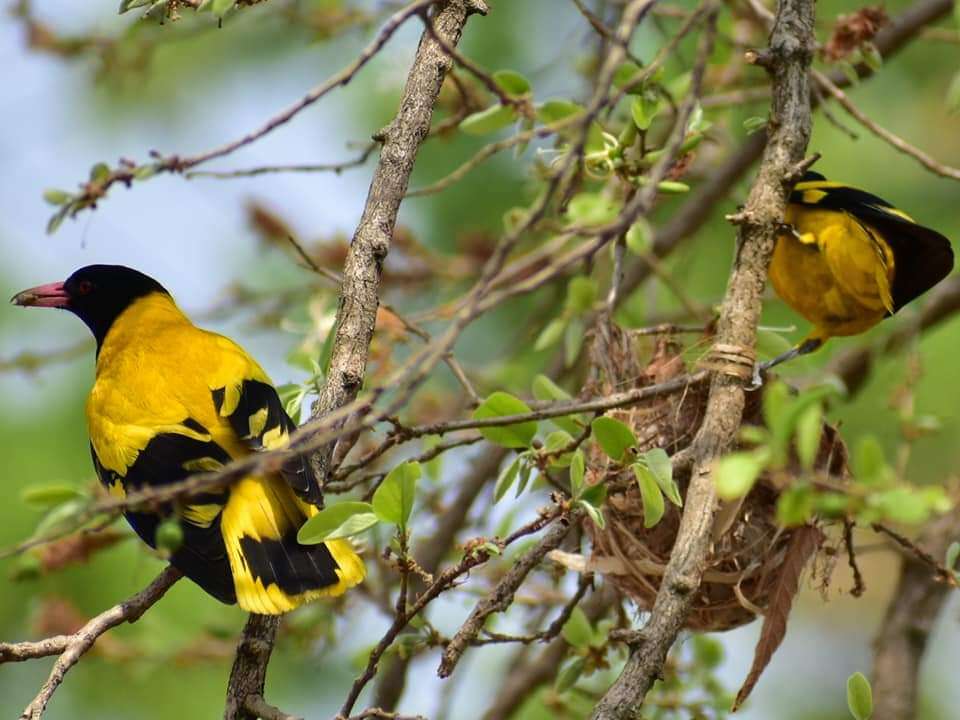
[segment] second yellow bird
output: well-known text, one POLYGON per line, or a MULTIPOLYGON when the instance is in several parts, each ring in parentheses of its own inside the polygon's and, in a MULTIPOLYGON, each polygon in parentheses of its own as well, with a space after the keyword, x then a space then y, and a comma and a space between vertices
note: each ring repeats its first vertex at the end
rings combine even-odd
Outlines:
POLYGON ((908 215, 877 196, 840 183, 828 181, 819 173, 809 172, 796 185, 790 197, 785 219, 786 231, 779 236, 769 270, 769 278, 778 296, 815 326, 804 341, 789 351, 759 366, 764 370, 796 356, 814 351, 830 337, 856 335, 866 331, 934 286, 949 274, 953 266, 953 252, 949 240, 938 232, 917 223, 908 215))

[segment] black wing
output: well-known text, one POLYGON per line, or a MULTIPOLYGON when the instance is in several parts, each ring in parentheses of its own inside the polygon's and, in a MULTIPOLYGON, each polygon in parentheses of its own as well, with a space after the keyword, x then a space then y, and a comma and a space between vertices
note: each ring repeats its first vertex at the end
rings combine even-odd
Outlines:
MULTIPOLYGON (((274 387, 268 383, 246 378, 241 385, 237 406, 225 415, 235 433, 251 448, 257 450, 283 448, 289 443, 289 435, 297 426, 286 412, 274 387)), ((281 470, 282 476, 292 489, 304 500, 318 506, 322 504, 322 495, 319 483, 305 455, 297 455, 286 460, 281 470)), ((223 415, 225 387, 213 390, 214 404, 218 413, 223 415)))
MULTIPOLYGON (((161 522, 168 517, 176 516, 183 532, 183 543, 170 555, 171 564, 217 599, 228 604, 236 603, 234 583, 220 527, 222 509, 227 499, 227 490, 206 492, 191 497, 189 503, 178 508, 168 503, 149 508, 128 509, 124 514, 132 528, 151 547, 156 547, 156 531, 161 522)), ((102 483, 114 494, 121 488, 126 493, 179 481, 197 472, 215 470, 230 460, 229 455, 215 442, 172 432, 158 434, 152 438, 123 476, 102 466, 91 443, 91 453, 96 471, 102 483)), ((209 436, 205 428, 190 418, 181 423, 191 431, 209 436)))

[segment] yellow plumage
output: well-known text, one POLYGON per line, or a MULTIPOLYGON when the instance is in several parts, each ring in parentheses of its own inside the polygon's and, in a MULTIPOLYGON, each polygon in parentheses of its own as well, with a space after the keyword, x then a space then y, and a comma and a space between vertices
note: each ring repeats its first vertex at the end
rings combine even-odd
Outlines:
MULTIPOLYGON (((237 409, 245 381, 271 382, 259 365, 230 339, 196 328, 165 293, 152 293, 133 301, 114 322, 101 345, 96 368, 96 381, 88 399, 86 410, 92 446, 100 465, 123 480, 152 440, 163 433, 217 445, 233 459, 253 452, 227 418, 237 409), (218 389, 223 389, 223 403, 218 410, 211 395, 218 389), (194 420, 205 432, 183 425, 185 417, 194 420)), ((187 505, 179 510, 181 519, 199 528, 209 528, 218 517, 239 605, 247 611, 268 614, 283 613, 319 596, 340 594, 364 579, 364 565, 346 540, 325 543, 336 564, 336 582, 295 594, 284 591, 278 583, 266 583, 254 573, 240 541, 243 537, 254 543, 289 538, 317 508, 301 499, 280 475, 245 477, 230 487, 224 504, 205 502, 187 505)), ((187 472, 216 470, 223 463, 216 458, 200 456, 181 463, 187 472)), ((249 417, 251 436, 264 432, 268 414, 265 406, 249 417)), ((278 425, 263 445, 277 448, 287 443, 287 432, 278 425)))

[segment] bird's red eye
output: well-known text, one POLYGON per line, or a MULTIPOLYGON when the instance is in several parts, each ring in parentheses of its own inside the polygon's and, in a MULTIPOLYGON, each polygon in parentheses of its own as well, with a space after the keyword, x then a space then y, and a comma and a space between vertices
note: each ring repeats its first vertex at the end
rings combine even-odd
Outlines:
POLYGON ((87 280, 83 280, 78 284, 77 289, 78 293, 82 295, 89 294, 93 289, 93 283, 87 280))

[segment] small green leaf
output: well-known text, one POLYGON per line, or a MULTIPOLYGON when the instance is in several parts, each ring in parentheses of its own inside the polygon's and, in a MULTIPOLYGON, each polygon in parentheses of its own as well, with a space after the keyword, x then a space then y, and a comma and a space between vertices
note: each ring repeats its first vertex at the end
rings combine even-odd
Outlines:
POLYGON ((303 387, 297 384, 292 383, 277 386, 277 392, 285 411, 288 415, 295 423, 299 424, 300 415, 302 408, 302 403, 305 396, 305 391, 303 387))
POLYGON ((719 497, 725 500, 733 500, 746 496, 769 461, 769 452, 765 448, 747 452, 736 452, 726 455, 717 462, 714 473, 714 479, 719 497))
POLYGON ((563 337, 567 324, 567 319, 564 317, 556 317, 546 325, 538 336, 534 344, 534 351, 541 351, 553 346, 563 337))
POLYGON ((680 194, 689 192, 690 186, 684 182, 664 180, 659 182, 657 186, 658 191, 665 194, 680 194))
POLYGON ((22 501, 26 504, 37 509, 46 510, 69 501, 87 499, 87 494, 74 486, 65 484, 32 485, 22 489, 20 495, 22 501))
POLYGON ((75 528, 79 517, 88 507, 88 500, 75 499, 64 502, 50 509, 37 524, 32 537, 37 538, 45 538, 66 530, 71 530, 75 528))
POLYGON ((585 657, 578 655, 567 661, 561 668, 558 674, 555 684, 555 692, 562 693, 573 687, 579 679, 585 667, 586 659, 585 657))
POLYGON ((73 196, 69 193, 65 191, 57 189, 47 189, 43 194, 43 199, 48 203, 52 205, 59 206, 69 202, 73 196))
POLYGON ((517 485, 517 489, 515 495, 518 498, 525 490, 532 476, 532 468, 529 462, 522 462, 520 467, 519 476, 519 481, 517 485))
MULTIPOLYGON (((810 486, 805 483, 795 483, 785 490, 780 496, 777 503, 777 522, 784 527, 794 527, 804 524, 812 518, 815 509, 823 498, 825 494, 814 495, 810 486)), ((846 495, 842 496, 846 504, 846 495)))
POLYGON ((955 114, 960 113, 960 72, 957 72, 951 81, 946 94, 946 103, 947 109, 950 114, 955 114))
POLYGON ((956 568, 956 564, 959 557, 960 559, 960 542, 954 541, 949 546, 945 555, 945 567, 949 570, 954 571, 956 568))
POLYGON ((459 125, 460 130, 466 134, 478 136, 494 133, 512 124, 516 119, 516 112, 514 108, 497 104, 486 109, 467 116, 459 125))
POLYGON ((562 628, 561 633, 567 643, 576 648, 588 648, 593 637, 593 629, 591 624, 584 611, 579 606, 574 608, 569 618, 562 628))
POLYGON ((356 517, 360 519, 349 528, 355 531, 351 534, 356 534, 376 524, 378 520, 370 503, 351 501, 346 501, 340 503, 329 505, 307 520, 298 532, 297 539, 299 543, 308 545, 321 543, 336 533, 352 518, 356 517), (366 523, 365 527, 357 529, 358 524, 362 525, 366 523))
POLYGON ((574 498, 579 498, 583 490, 585 481, 585 461, 583 451, 579 449, 574 452, 571 460, 569 473, 570 475, 571 493, 574 498))
POLYGON ((766 127, 767 121, 767 117, 753 116, 743 121, 743 128, 746 130, 747 134, 752 134, 766 127))
POLYGON ((868 499, 868 504, 880 511, 885 519, 900 523, 917 525, 926 521, 931 513, 931 508, 925 497, 908 487, 897 487, 871 495, 868 499))
POLYGON ((594 524, 601 530, 605 528, 605 520, 600 508, 588 502, 582 498, 575 503, 583 509, 594 524))
POLYGON ((682 499, 680 495, 678 486, 673 477, 672 462, 666 451, 660 448, 655 448, 643 454, 639 459, 652 473, 656 482, 667 498, 678 507, 682 507, 682 499))
POLYGON ((505 470, 498 479, 494 491, 494 503, 498 502, 509 490, 513 485, 518 475, 522 458, 517 457, 505 470))
POLYGON ((211 9, 214 15, 218 17, 222 17, 226 15, 227 12, 233 8, 237 0, 212 0, 211 9))
POLYGON ((596 301, 598 290, 596 282, 591 278, 582 276, 578 276, 571 279, 567 286, 566 307, 570 312, 582 314, 589 312, 596 301))
POLYGON ((668 94, 677 101, 688 93, 692 85, 692 71, 687 71, 667 82, 665 88, 668 94))
POLYGON ((692 639, 694 655, 696 666, 710 670, 716 668, 722 663, 724 656, 724 652, 723 645, 718 641, 712 637, 704 635, 694 635, 692 639))
POLYGON ((856 672, 847 679, 847 702, 851 715, 857 720, 870 720, 873 714, 873 705, 872 690, 869 681, 862 673, 856 672))
POLYGON ((631 103, 631 116, 635 125, 639 131, 644 131, 648 130, 657 114, 659 107, 659 100, 649 98, 647 94, 643 93, 634 97, 631 103))
POLYGON ((597 483, 586 487, 581 493, 580 500, 584 503, 595 508, 599 508, 605 503, 607 492, 607 486, 602 482, 597 483))
POLYGON ((650 528, 656 525, 664 515, 665 507, 663 494, 652 472, 642 463, 635 463, 631 466, 637 480, 643 502, 644 518, 644 528, 650 528))
POLYGON ((612 459, 618 462, 622 462, 628 449, 636 446, 637 441, 632 430, 622 422, 611 417, 601 416, 593 420, 591 424, 592 432, 603 451, 612 459))
POLYGON ((90 174, 90 181, 95 182, 102 182, 108 179, 111 174, 110 167, 105 163, 96 163, 91 169, 90 174))
MULTIPOLYGON (((545 375, 540 374, 533 379, 532 392, 535 399, 542 401, 548 401, 567 400, 571 399, 571 395, 545 375)), ((550 418, 550 422, 573 436, 578 435, 586 425, 585 419, 581 415, 572 414, 550 418)))
POLYGON ((380 520, 397 525, 403 532, 406 528, 413 508, 416 493, 416 484, 422 474, 420 464, 414 460, 402 464, 392 469, 375 492, 372 499, 373 511, 380 520))
POLYGON ((139 166, 132 172, 135 179, 141 181, 146 180, 156 175, 159 169, 158 164, 150 164, 139 166))
POLYGON ((566 367, 572 367, 579 355, 582 347, 585 333, 585 329, 583 321, 578 318, 572 318, 568 323, 564 335, 564 355, 566 367))
POLYGON ((536 111, 536 117, 542 123, 547 124, 551 124, 567 118, 584 112, 584 108, 580 105, 571 101, 559 99, 557 100, 549 100, 538 107, 536 111))
POLYGON ((155 540, 156 548, 167 555, 171 554, 180 548, 183 543, 184 537, 184 533, 179 520, 173 518, 169 518, 162 521, 157 527, 155 533, 155 540))
POLYGON ((863 59, 866 65, 875 71, 879 71, 881 69, 883 62, 883 58, 878 48, 870 41, 862 43, 861 50, 863 54, 863 59))
POLYGON ((514 97, 519 97, 529 94, 531 90, 531 86, 528 80, 521 74, 512 70, 501 70, 493 73, 493 78, 498 87, 508 95, 514 97))
POLYGON ((797 452, 802 466, 807 470, 812 469, 819 449, 822 430, 822 408, 818 403, 807 408, 800 416, 797 422, 796 435, 797 452))
MULTIPOLYGON (((632 61, 628 61, 620 64, 614 72, 613 80, 614 86, 621 90, 629 86, 634 79, 638 77, 642 69, 638 64, 632 61)), ((630 87, 629 94, 635 94, 642 91, 642 84, 638 83, 630 87)))
POLYGON ((855 67, 851 62, 844 60, 840 60, 835 63, 836 67, 845 75, 850 85, 855 85, 859 84, 860 78, 859 74, 855 67))
POLYGON ((639 217, 627 231, 625 240, 627 248, 634 254, 642 256, 647 254, 651 249, 653 245, 654 231, 648 220, 643 217, 639 217))
MULTIPOLYGON (((510 425, 480 428, 481 434, 489 441, 507 448, 524 448, 529 446, 537 432, 537 421, 526 421, 510 425)), ((530 413, 530 408, 521 400, 507 393, 498 391, 491 394, 473 413, 473 419, 483 419, 530 413)))
POLYGON ((855 472, 855 478, 860 482, 866 484, 880 484, 890 479, 891 471, 886 461, 883 449, 878 439, 872 435, 865 435, 859 440, 854 453, 853 464, 855 472))
POLYGON ((567 217, 577 225, 586 226, 593 226, 607 224, 616 218, 620 210, 620 203, 606 197, 600 193, 590 192, 581 192, 574 196, 567 205, 567 217))
POLYGON ((569 447, 573 441, 572 435, 564 430, 556 430, 548 434, 544 442, 543 452, 547 453, 552 455, 550 462, 550 467, 567 467, 570 463, 572 459, 572 452, 568 452, 561 454, 557 454, 564 448, 569 447))

